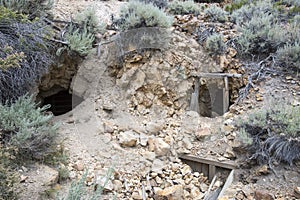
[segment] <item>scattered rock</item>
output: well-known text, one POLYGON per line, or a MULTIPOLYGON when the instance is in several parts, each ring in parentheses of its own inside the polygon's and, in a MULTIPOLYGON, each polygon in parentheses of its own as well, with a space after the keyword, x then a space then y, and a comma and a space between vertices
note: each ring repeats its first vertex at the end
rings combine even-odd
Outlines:
POLYGON ((147 146, 147 141, 148 143, 149 136, 145 135, 147 134, 141 133, 140 136, 139 140, 140 138, 139 142, 140 140, 140 145, 144 147, 147 146))
POLYGON ((152 161, 156 158, 156 154, 153 152, 147 151, 143 153, 142 156, 146 159, 150 161, 152 161))
POLYGON ((192 170, 190 166, 185 164, 183 168, 181 170, 181 174, 184 175, 191 174, 192 172, 192 170))
POLYGON ((104 191, 112 191, 114 188, 114 186, 111 180, 106 180, 110 178, 110 177, 103 176, 105 177, 100 176, 98 177, 96 177, 95 182, 96 187, 104 187, 104 191))
POLYGON ((21 183, 25 182, 28 178, 28 176, 22 175, 20 177, 20 183, 21 183))
POLYGON ((227 148, 224 155, 225 158, 232 159, 236 158, 236 156, 231 147, 229 148, 227 148))
POLYGON ((131 197, 136 200, 142 200, 143 198, 142 193, 143 192, 139 191, 140 192, 137 191, 133 192, 131 197))
POLYGON ((271 195, 269 192, 261 190, 256 190, 254 193, 254 198, 258 200, 273 200, 275 199, 272 193, 271 195))
POLYGON ((165 200, 163 199, 170 200, 180 200, 184 199, 183 188, 183 186, 181 185, 175 185, 166 188, 162 190, 157 192, 156 194, 156 198, 154 199, 161 200, 165 200))
POLYGON ((120 192, 122 188, 123 185, 121 181, 119 180, 115 180, 114 179, 113 184, 114 191, 120 192))
MULTIPOLYGON (((157 156, 164 156, 170 153, 170 146, 169 144, 165 142, 163 138, 150 138, 148 141, 148 143, 150 139, 151 146, 152 145, 154 146, 152 147, 157 156)), ((149 145, 149 150, 150 148, 150 143, 149 145)))
POLYGON ((73 165, 73 168, 78 171, 83 171, 84 169, 84 164, 82 162, 78 161, 77 163, 73 165))
POLYGON ((199 140, 203 140, 202 139, 206 138, 206 137, 211 135, 211 132, 209 128, 208 127, 204 127, 206 128, 203 128, 199 130, 198 129, 195 133, 195 137, 199 140))
POLYGON ((59 176, 59 175, 58 171, 54 169, 44 165, 43 164, 39 170, 43 172, 43 174, 45 174, 45 176, 43 178, 42 182, 44 186, 52 186, 56 184, 58 180, 59 176))
POLYGON ((269 173, 268 166, 266 165, 264 165, 255 170, 255 174, 258 175, 265 175, 269 173))
POLYGON ((122 146, 129 147, 133 147, 137 145, 137 141, 139 138, 139 137, 135 132, 131 131, 124 131, 126 132, 121 132, 118 137, 119 139, 119 144, 122 146))

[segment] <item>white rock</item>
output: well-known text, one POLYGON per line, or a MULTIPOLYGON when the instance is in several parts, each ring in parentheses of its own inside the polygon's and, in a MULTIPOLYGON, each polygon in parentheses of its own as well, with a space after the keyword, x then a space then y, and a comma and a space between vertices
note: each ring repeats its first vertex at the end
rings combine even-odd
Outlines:
POLYGON ((137 144, 138 138, 139 140, 139 135, 132 131, 124 131, 126 132, 121 132, 118 137, 119 139, 119 143, 121 146, 132 147, 136 146, 137 144))

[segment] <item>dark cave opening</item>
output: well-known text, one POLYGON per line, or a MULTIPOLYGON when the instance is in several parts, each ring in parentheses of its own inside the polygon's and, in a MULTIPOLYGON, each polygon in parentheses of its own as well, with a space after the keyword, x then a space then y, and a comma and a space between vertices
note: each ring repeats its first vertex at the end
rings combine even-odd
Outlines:
POLYGON ((43 105, 51 104, 50 105, 52 106, 47 110, 51 112, 56 116, 64 114, 70 111, 75 107, 80 104, 83 100, 84 99, 80 97, 72 94, 67 90, 62 90, 62 91, 47 97, 43 99, 43 105))

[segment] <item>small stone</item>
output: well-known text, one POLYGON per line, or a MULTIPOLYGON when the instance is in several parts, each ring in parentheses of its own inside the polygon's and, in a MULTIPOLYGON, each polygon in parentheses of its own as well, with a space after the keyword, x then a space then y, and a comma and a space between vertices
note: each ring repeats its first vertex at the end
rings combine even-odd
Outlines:
POLYGON ((114 191, 118 191, 116 192, 121 191, 123 185, 121 181, 119 180, 115 180, 114 179, 113 184, 114 191))
POLYGON ((200 185, 200 188, 201 192, 206 192, 208 190, 209 186, 206 184, 202 182, 200 185))
POLYGON ((150 161, 152 161, 156 158, 156 154, 153 152, 147 151, 143 153, 142 156, 146 159, 150 161))
POLYGON ((21 183, 25 182, 28 178, 28 176, 21 175, 20 178, 20 183, 21 183))
POLYGON ((254 193, 254 197, 255 199, 266 200, 274 200, 274 198, 273 194, 271 194, 266 191, 260 190, 256 190, 254 193))
POLYGON ((184 137, 182 141, 185 148, 189 150, 190 150, 194 147, 193 146, 191 139, 188 137, 184 137))
POLYGON ((75 171, 70 171, 69 176, 70 179, 76 179, 77 175, 75 171))
POLYGON ((59 175, 58 171, 54 169, 47 166, 42 165, 40 169, 43 173, 47 176, 43 177, 43 183, 42 185, 48 186, 52 186, 56 184, 58 180, 59 176, 59 175))
POLYGON ((103 123, 104 131, 106 133, 113 133, 114 131, 114 125, 110 122, 107 121, 103 123))
POLYGON ((222 181, 218 180, 214 183, 214 187, 217 188, 221 187, 223 183, 222 181))
POLYGON ((73 165, 73 168, 77 170, 78 171, 83 171, 84 170, 84 166, 82 162, 77 162, 77 163, 73 165))
POLYGON ((180 200, 184 199, 184 195, 183 186, 181 185, 175 185, 166 188, 160 191, 157 191, 156 196, 158 197, 157 199, 175 200, 180 200))
POLYGON ((99 176, 101 177, 96 177, 95 181, 95 185, 99 187, 100 186, 102 186, 103 187, 104 185, 104 190, 107 191, 112 191, 114 188, 113 184, 111 180, 106 180, 108 179, 107 177, 103 177, 99 176))
POLYGON ((193 186, 191 189, 191 190, 190 194, 192 199, 202 199, 204 197, 205 193, 202 193, 197 187, 193 186))
POLYGON ((142 200, 143 198, 142 194, 139 192, 136 191, 132 193, 131 197, 134 199, 138 200, 142 200))
POLYGON ((188 165, 184 165, 184 167, 180 170, 182 175, 185 175, 193 173, 192 172, 192 170, 190 166, 188 165))
MULTIPOLYGON (((148 140, 154 140, 149 143, 152 143, 153 143, 154 152, 155 152, 157 156, 162 156, 166 155, 170 153, 170 145, 167 143, 161 138, 152 138, 148 140)), ((150 144, 149 144, 149 148, 150 148, 150 144)))
POLYGON ((121 132, 118 137, 119 139, 119 144, 122 146, 129 147, 133 147, 137 145, 137 141, 139 137, 135 132, 131 131, 124 131, 126 132, 121 132))
POLYGON ((236 158, 236 156, 232 149, 233 148, 227 148, 225 153, 224 156, 225 158, 232 159, 236 158))
POLYGON ((209 128, 208 127, 204 127, 206 128, 203 128, 195 132, 195 137, 199 140, 201 140, 205 138, 206 137, 211 135, 211 132, 209 128))
POLYGON ((140 135, 140 139, 139 137, 141 146, 145 147, 146 145, 147 147, 147 143, 149 138, 146 134, 142 133, 140 135))
POLYGON ((292 80, 294 78, 292 76, 288 76, 287 75, 286 80, 292 80))
POLYGON ((155 159, 153 162, 152 167, 152 171, 159 173, 162 173, 162 169, 163 169, 165 165, 164 161, 163 161, 159 159, 155 159))
POLYGON ((161 125, 164 125, 160 122, 154 123, 156 122, 150 122, 148 123, 147 123, 146 127, 146 131, 150 134, 156 135, 161 131, 163 126, 161 125))
POLYGON ((265 175, 269 173, 268 166, 266 165, 264 165, 260 167, 256 170, 255 169, 255 174, 258 175, 265 175))
POLYGON ((226 133, 230 133, 234 130, 234 126, 232 125, 224 125, 223 127, 223 131, 226 133))

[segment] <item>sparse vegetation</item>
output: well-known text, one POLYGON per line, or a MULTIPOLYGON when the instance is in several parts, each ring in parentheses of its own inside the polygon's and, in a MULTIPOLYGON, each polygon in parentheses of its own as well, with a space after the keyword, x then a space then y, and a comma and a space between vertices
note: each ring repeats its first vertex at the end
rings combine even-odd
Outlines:
POLYGON ((224 23, 227 19, 227 12, 223 10, 223 9, 219 7, 214 4, 210 6, 204 10, 205 14, 206 17, 211 21, 215 22, 219 22, 224 23))
POLYGON ((300 159, 300 143, 299 139, 300 135, 300 106, 295 107, 284 102, 276 103, 272 102, 269 107, 250 113, 246 119, 242 119, 238 124, 238 126, 242 135, 245 135, 245 131, 252 139, 252 141, 249 145, 249 149, 252 154, 250 158, 256 160, 260 163, 267 163, 271 165, 273 161, 283 162, 287 163, 291 165, 300 159))
POLYGON ((168 5, 168 1, 166 0, 140 0, 140 1, 145 3, 148 4, 150 3, 157 7, 161 9, 165 9, 168 5))
POLYGON ((116 27, 122 31, 139 28, 142 27, 154 27, 167 28, 171 27, 173 20, 171 16, 169 16, 157 7, 152 4, 146 4, 142 2, 134 1, 130 1, 128 4, 121 8, 120 12, 120 16, 119 18, 114 20, 114 25, 115 23, 116 27))
POLYGON ((207 38, 205 48, 211 53, 209 54, 216 55, 220 55, 225 53, 226 48, 226 44, 225 44, 223 35, 218 33, 215 33, 213 34, 207 38))
POLYGON ((24 96, 25 97, 20 97, 17 101, 10 105, 6 104, 4 105, 0 105, 0 113, 1 117, 0 122, 0 127, 2 131, 1 139, 3 147, 16 147, 17 152, 16 156, 20 159, 28 158, 31 159, 41 159, 51 152, 54 142, 55 134, 56 136, 57 125, 51 125, 49 121, 52 117, 52 115, 45 115, 45 110, 50 107, 46 106, 40 108, 36 108, 36 104, 32 102, 32 97, 24 96))
POLYGON ((202 10, 193 0, 183 1, 176 0, 169 3, 168 10, 168 12, 172 14, 179 15, 192 14, 196 15, 200 14, 201 10, 202 10))
POLYGON ((94 193, 93 191, 88 191, 85 185, 85 183, 88 173, 87 171, 85 172, 78 182, 72 182, 71 187, 70 187, 66 196, 59 198, 61 200, 87 200, 85 199, 92 200, 101 199, 102 193, 103 195, 103 190, 104 188, 108 183, 113 174, 114 170, 113 168, 109 168, 106 174, 103 178, 105 178, 103 185, 94 184, 93 187, 95 189, 94 193))
POLYGON ((15 11, 20 14, 24 14, 28 15, 30 19, 33 19, 37 17, 45 16, 50 9, 52 8, 54 1, 50 0, 0 0, 0 6, 2 6, 14 11, 15 11))
POLYGON ((92 8, 88 8, 75 16, 74 22, 69 23, 68 27, 65 31, 64 37, 63 46, 56 51, 56 55, 60 56, 66 49, 70 56, 75 53, 82 57, 87 56, 92 48, 95 40, 95 33, 104 33, 105 29, 105 25, 98 20, 95 14, 95 10, 92 8))

